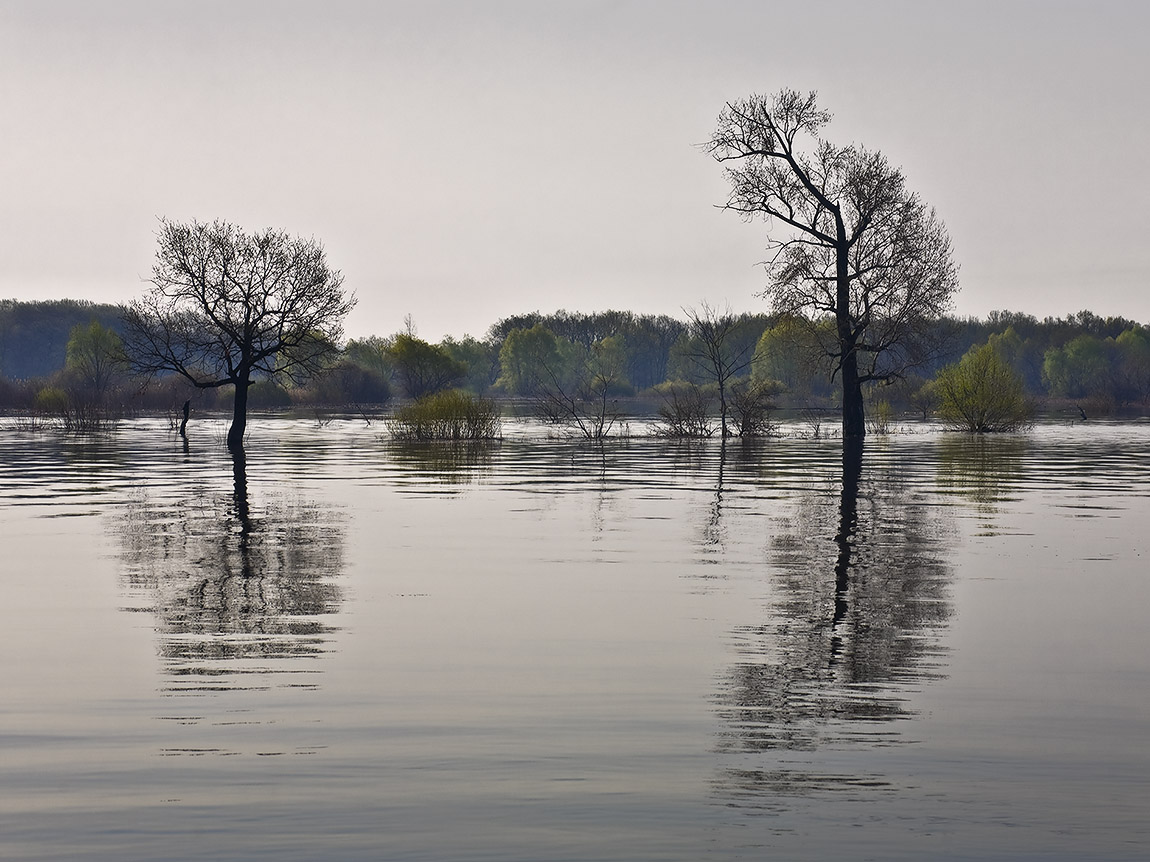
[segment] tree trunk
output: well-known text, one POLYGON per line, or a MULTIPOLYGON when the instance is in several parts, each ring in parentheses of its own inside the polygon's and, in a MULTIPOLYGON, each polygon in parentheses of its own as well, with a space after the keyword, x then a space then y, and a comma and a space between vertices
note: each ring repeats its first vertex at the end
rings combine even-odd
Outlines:
POLYGON ((841 645, 841 639, 837 629, 847 616, 853 546, 857 524, 857 505, 863 460, 864 440, 859 437, 849 437, 844 440, 842 461, 843 465, 842 488, 840 501, 839 528, 835 540, 838 550, 836 566, 835 604, 832 625, 832 655, 837 654, 841 645))
POLYGON ((857 359, 852 350, 844 359, 841 370, 843 392, 842 403, 842 431, 844 440, 862 440, 865 435, 865 412, 861 384, 858 378, 857 359))
POLYGON ((728 413, 724 383, 721 377, 719 379, 719 394, 721 417, 721 437, 724 441, 729 436, 727 419, 728 413))
POLYGON ((836 251, 836 326, 840 355, 840 371, 843 389, 842 410, 842 429, 844 441, 855 439, 860 440, 865 436, 865 417, 862 393, 858 373, 858 362, 855 350, 857 337, 851 316, 849 265, 850 246, 846 241, 845 227, 838 218, 838 247, 836 251))
POLYGON ((233 420, 227 436, 227 448, 234 453, 243 451, 243 441, 246 430, 246 416, 249 382, 245 375, 235 383, 235 388, 233 408, 233 420))
POLYGON ((858 523, 857 505, 862 467, 864 440, 860 437, 846 437, 843 446, 843 472, 838 531, 835 538, 839 550, 835 569, 835 597, 831 631, 831 647, 830 664, 835 665, 844 653, 850 654, 850 644, 846 642, 850 629, 846 624, 850 609, 851 569, 854 564, 852 557, 858 523))

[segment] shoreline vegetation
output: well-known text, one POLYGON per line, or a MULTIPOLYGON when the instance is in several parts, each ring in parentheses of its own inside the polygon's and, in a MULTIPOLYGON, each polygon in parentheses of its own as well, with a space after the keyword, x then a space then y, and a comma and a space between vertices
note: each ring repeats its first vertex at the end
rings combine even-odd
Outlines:
MULTIPOLYGON (((248 409, 313 415, 318 423, 339 412, 382 424, 398 439, 499 439, 502 422, 526 415, 546 423, 556 435, 591 439, 636 435, 632 423, 653 417, 653 436, 700 437, 766 437, 777 435, 780 416, 808 427, 812 436, 837 435, 841 402, 824 360, 804 339, 811 327, 780 314, 721 314, 723 342, 702 348, 689 311, 681 318, 614 311, 587 313, 560 311, 546 316, 537 312, 497 320, 483 337, 446 338, 436 345, 419 338, 412 320, 395 336, 373 336, 330 345, 316 372, 295 382, 256 377, 247 392, 248 409)), ((1063 318, 1039 319, 1017 312, 994 312, 984 319, 943 317, 930 325, 948 350, 893 382, 864 389, 868 434, 891 433, 911 419, 934 419, 955 430, 983 432, 1023 430, 1039 416, 1071 421, 1145 415, 1150 408, 1150 326, 1123 318, 1103 318, 1085 311, 1063 318)), ((175 431, 187 403, 192 420, 228 411, 234 396, 229 386, 199 391, 176 375, 133 375, 121 341, 123 307, 68 300, 37 302, 0 301, 0 412, 22 426, 82 433, 105 430, 124 417, 167 414, 175 431)))
MULTIPOLYGON (((558 425, 539 415, 533 405, 522 400, 501 396, 479 399, 462 392, 464 398, 483 403, 484 410, 470 414, 482 418, 481 423, 458 409, 441 415, 409 400, 398 399, 385 406, 337 405, 262 407, 248 412, 253 422, 304 421, 318 429, 341 424, 358 424, 377 433, 379 439, 414 444, 498 444, 508 439, 565 439, 587 442, 642 440, 724 442, 731 445, 764 444, 780 439, 841 440, 838 407, 779 406, 771 411, 769 429, 757 434, 720 436, 717 413, 710 417, 711 427, 702 433, 669 433, 651 399, 639 397, 620 400, 619 417, 611 432, 597 437, 583 433, 576 427, 558 425)), ((1104 415, 1082 417, 1078 403, 1063 399, 1052 399, 1033 404, 1025 420, 1009 428, 977 431, 947 420, 933 412, 926 417, 914 410, 889 410, 868 419, 868 439, 945 432, 964 436, 1024 434, 1038 426, 1109 424, 1150 420, 1150 407, 1132 406, 1117 408, 1104 415)), ((62 434, 79 438, 114 434, 121 425, 134 422, 162 420, 171 436, 179 438, 180 414, 162 410, 106 410, 90 420, 71 421, 36 410, 0 407, 0 431, 62 434)), ((232 411, 226 406, 195 411, 187 432, 189 437, 209 435, 221 441, 232 411)))

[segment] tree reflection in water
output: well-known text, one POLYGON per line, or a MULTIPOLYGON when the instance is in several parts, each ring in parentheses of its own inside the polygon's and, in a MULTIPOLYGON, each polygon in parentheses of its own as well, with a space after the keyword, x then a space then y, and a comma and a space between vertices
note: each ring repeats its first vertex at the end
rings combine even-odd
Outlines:
POLYGON ((788 769, 781 753, 895 744, 899 738, 891 723, 911 717, 905 695, 915 684, 941 675, 939 636, 950 614, 947 529, 940 510, 900 477, 899 463, 863 461, 862 444, 844 447, 840 493, 804 492, 785 530, 771 540, 777 598, 767 621, 734 632, 740 659, 719 682, 719 712, 730 727, 720 740, 720 750, 738 759, 718 780, 718 793, 732 804, 771 808, 775 797, 886 784, 881 778, 788 769))
POLYGON ((306 662, 324 653, 333 628, 325 619, 337 611, 342 597, 336 579, 343 567, 344 528, 336 512, 305 502, 272 498, 257 512, 249 499, 245 455, 234 455, 232 493, 205 491, 154 501, 143 495, 131 506, 120 528, 126 577, 131 588, 149 595, 158 623, 161 656, 168 676, 167 689, 176 693, 270 687, 273 674, 292 674, 285 686, 309 685, 290 681, 295 675, 315 672, 306 662))

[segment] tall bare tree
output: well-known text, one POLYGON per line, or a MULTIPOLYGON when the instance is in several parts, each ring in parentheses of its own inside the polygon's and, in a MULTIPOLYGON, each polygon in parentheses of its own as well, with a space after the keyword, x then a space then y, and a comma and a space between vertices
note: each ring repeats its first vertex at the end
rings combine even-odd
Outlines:
POLYGON ((817 106, 816 94, 785 89, 772 96, 755 95, 725 105, 707 150, 723 165, 732 189, 725 206, 749 218, 764 216, 769 223, 768 295, 779 313, 801 315, 815 335, 831 336, 822 343, 843 386, 843 437, 860 439, 866 434, 862 384, 890 380, 929 357, 932 348, 925 325, 945 313, 957 288, 957 271, 944 225, 916 194, 908 191, 903 174, 880 154, 857 145, 837 146, 819 136, 831 115, 817 106), (818 320, 831 317, 835 326, 819 331, 818 320))
POLYGON ((356 301, 342 290, 343 276, 328 266, 323 247, 313 239, 300 239, 272 229, 250 234, 227 222, 185 224, 162 220, 150 290, 131 305, 125 317, 125 346, 136 370, 147 373, 177 373, 199 389, 234 385, 233 419, 226 440, 232 452, 243 450, 249 386, 260 375, 299 380, 319 370, 324 357, 334 348, 342 334, 342 321, 356 301))

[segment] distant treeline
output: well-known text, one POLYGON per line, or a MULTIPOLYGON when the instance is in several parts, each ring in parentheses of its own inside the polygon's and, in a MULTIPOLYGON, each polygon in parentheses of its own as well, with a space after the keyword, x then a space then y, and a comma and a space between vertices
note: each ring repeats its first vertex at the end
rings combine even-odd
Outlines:
MULTIPOLYGON (((292 404, 383 404, 394 396, 413 398, 456 387, 479 394, 529 398, 573 390, 581 380, 593 379, 601 393, 614 398, 659 394, 680 381, 704 385, 714 384, 697 332, 688 319, 619 311, 588 313, 561 311, 551 314, 533 312, 500 319, 481 337, 447 338, 435 345, 419 338, 413 325, 394 335, 353 339, 333 350, 326 372, 303 386, 289 389, 267 380, 251 391, 251 406, 286 406, 292 404)), ((876 388, 871 397, 927 413, 931 405, 930 385, 939 370, 975 347, 991 343, 1021 378, 1029 396, 1070 399, 1097 413, 1125 405, 1150 405, 1150 327, 1122 317, 1100 317, 1088 311, 1043 320, 1021 313, 1000 311, 981 319, 948 317, 928 324, 930 342, 943 346, 896 385, 876 388)), ((148 382, 131 379, 123 356, 115 353, 123 307, 69 300, 30 302, 0 301, 0 400, 5 406, 26 407, 96 389, 101 398, 135 399, 145 406, 176 405, 191 397, 200 406, 215 406, 228 392, 197 392, 175 379, 148 382)), ((731 315, 721 347, 741 378, 751 385, 768 384, 781 404, 830 408, 837 397, 828 360, 819 343, 819 327, 766 313, 731 315)))
POLYGON ((10 300, 0 300, 0 375, 11 380, 20 380, 49 377, 63 369, 66 363, 66 347, 74 327, 95 321, 118 333, 124 308, 118 305, 102 304, 73 300, 61 300, 37 302, 23 302, 10 300))

